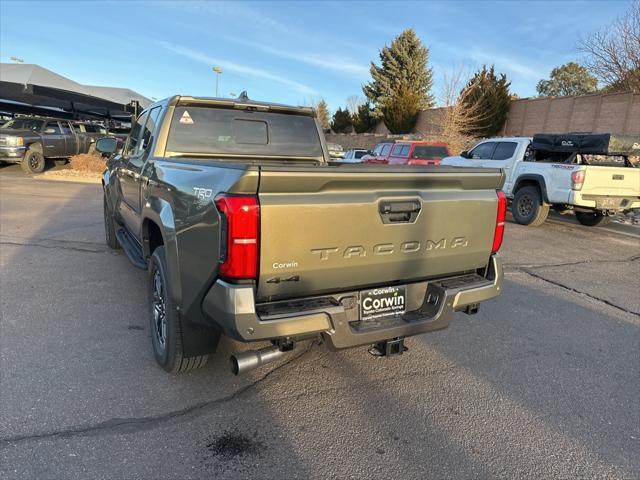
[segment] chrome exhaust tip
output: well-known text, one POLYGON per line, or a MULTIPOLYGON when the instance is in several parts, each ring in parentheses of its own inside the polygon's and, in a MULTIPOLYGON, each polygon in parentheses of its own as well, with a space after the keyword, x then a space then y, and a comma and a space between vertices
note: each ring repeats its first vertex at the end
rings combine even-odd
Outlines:
POLYGON ((281 351, 279 347, 275 346, 262 349, 239 352, 231 355, 230 362, 231 372, 235 375, 239 375, 276 360, 284 355, 286 352, 281 351))

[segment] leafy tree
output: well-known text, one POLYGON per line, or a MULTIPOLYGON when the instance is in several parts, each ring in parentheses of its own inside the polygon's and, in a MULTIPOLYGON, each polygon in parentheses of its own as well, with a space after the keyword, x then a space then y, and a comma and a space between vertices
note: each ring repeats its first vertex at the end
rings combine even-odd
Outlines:
POLYGON ((553 69, 548 80, 540 80, 536 88, 539 95, 547 97, 568 96, 582 95, 590 93, 594 93, 597 89, 597 79, 589 73, 586 68, 574 62, 569 63, 553 69))
POLYGON ((325 131, 329 130, 330 126, 329 114, 328 107, 324 99, 320 99, 314 106, 318 120, 324 132, 325 131))
POLYGON ((377 120, 374 114, 370 104, 368 102, 358 106, 356 114, 352 115, 352 123, 356 133, 363 133, 367 132, 375 127, 377 120))
POLYGON ((385 124, 392 134, 400 134, 409 133, 415 126, 420 110, 420 98, 418 93, 407 87, 403 87, 395 93, 391 100, 382 106, 382 113, 385 124))
POLYGON ((506 120, 511 99, 509 89, 510 85, 505 74, 496 75, 493 64, 488 70, 485 65, 472 77, 464 88, 461 96, 464 107, 472 109, 477 113, 475 120, 465 129, 465 134, 477 137, 489 137, 497 135, 502 128, 506 120))
POLYGON ((331 130, 337 133, 346 133, 350 128, 352 124, 351 116, 346 108, 345 110, 338 108, 334 114, 331 123, 331 130))
POLYGON ((373 80, 362 87, 366 97, 373 104, 375 116, 381 116, 384 110, 394 109, 391 104, 394 101, 409 96, 416 100, 419 111, 434 106, 434 98, 430 93, 433 82, 432 77, 432 71, 428 66, 429 51, 422 43, 413 29, 407 29, 394 39, 389 47, 385 45, 379 53, 380 61, 380 67, 371 62, 370 72, 373 80))

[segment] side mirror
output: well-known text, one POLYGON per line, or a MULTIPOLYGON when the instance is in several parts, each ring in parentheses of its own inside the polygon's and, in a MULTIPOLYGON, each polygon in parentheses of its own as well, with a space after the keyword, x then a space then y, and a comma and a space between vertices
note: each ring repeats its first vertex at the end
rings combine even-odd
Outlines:
POLYGON ((464 150, 458 154, 462 157, 467 159, 470 158, 469 152, 468 150, 464 150))
POLYGON ((96 149, 99 153, 110 155, 116 152, 118 145, 117 139, 110 137, 104 137, 106 138, 101 138, 96 141, 96 149))
POLYGON ((46 128, 44 132, 46 134, 52 134, 56 133, 56 130, 53 128, 46 128))

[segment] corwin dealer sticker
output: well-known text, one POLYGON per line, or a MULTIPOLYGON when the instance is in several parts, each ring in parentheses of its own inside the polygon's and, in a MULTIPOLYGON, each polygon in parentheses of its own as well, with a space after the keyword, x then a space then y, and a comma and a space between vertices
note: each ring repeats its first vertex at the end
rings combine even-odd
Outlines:
POLYGON ((406 306, 406 289, 404 286, 400 287, 393 286, 374 289, 361 292, 360 297, 361 300, 360 305, 361 320, 371 320, 389 316, 396 316, 404 313, 406 306))

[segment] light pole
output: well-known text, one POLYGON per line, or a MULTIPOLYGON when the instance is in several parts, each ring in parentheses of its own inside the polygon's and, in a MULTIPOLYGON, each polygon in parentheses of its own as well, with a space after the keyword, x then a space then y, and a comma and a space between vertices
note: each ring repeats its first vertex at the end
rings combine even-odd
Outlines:
POLYGON ((212 69, 213 71, 216 75, 216 97, 218 97, 218 91, 219 77, 222 72, 222 71, 221 67, 217 66, 214 66, 212 69))

